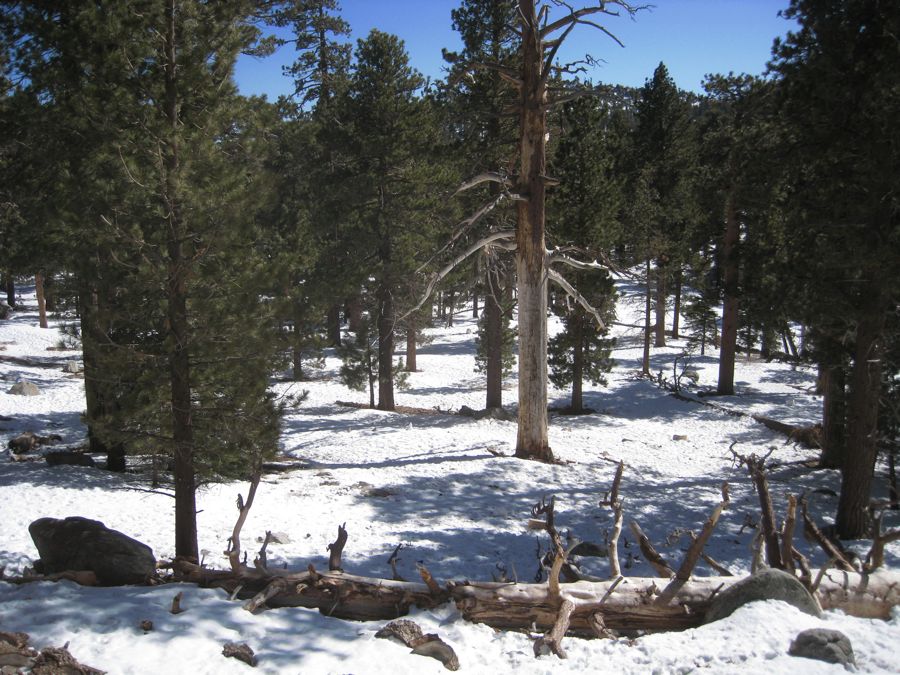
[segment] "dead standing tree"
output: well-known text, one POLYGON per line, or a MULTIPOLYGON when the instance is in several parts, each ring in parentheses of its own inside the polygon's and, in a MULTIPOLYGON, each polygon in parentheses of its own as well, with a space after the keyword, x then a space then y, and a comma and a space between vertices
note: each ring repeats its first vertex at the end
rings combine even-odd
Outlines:
POLYGON ((545 197, 547 185, 553 182, 546 174, 547 111, 552 106, 587 91, 555 90, 550 86, 551 75, 572 74, 574 65, 554 66, 559 50, 573 30, 580 25, 596 28, 619 42, 609 31, 595 20, 597 15, 618 16, 620 10, 632 15, 638 10, 623 0, 612 0, 592 6, 577 8, 562 0, 519 0, 515 32, 520 38, 521 66, 517 69, 494 63, 470 63, 468 68, 493 70, 518 91, 518 97, 514 109, 520 120, 518 176, 489 172, 465 182, 460 191, 486 183, 499 183, 500 193, 460 226, 453 239, 457 239, 470 230, 481 216, 506 198, 517 204, 517 224, 514 232, 495 232, 481 240, 432 277, 426 296, 444 276, 469 255, 487 246, 499 246, 515 252, 518 296, 519 374, 517 457, 550 462, 554 459, 548 442, 547 395, 547 284, 551 278, 603 325, 598 312, 553 267, 554 263, 567 264, 582 269, 601 268, 596 262, 579 261, 558 251, 548 251, 545 240, 545 197))

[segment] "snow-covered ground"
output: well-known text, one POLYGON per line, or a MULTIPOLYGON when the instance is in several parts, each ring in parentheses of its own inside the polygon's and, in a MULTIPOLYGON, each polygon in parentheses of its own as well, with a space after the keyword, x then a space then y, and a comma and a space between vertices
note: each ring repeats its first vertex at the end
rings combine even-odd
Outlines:
MULTIPOLYGON (((688 540, 679 530, 698 530, 720 498, 721 482, 730 482, 732 500, 706 550, 737 574, 749 571, 750 545, 760 508, 744 469, 734 465, 728 446, 743 454, 772 452, 770 461, 779 463, 770 476, 776 512, 783 514, 787 494, 807 493, 816 520, 827 523, 835 511, 839 475, 802 464, 816 453, 792 445, 753 420, 677 399, 635 374, 640 364, 640 336, 632 329, 618 328, 617 364, 606 387, 586 387, 585 402, 596 414, 552 417, 549 440, 560 464, 546 465, 499 456, 513 454, 515 423, 445 414, 464 405, 477 409, 484 406, 483 378, 474 372, 475 321, 462 311, 452 327, 431 329, 432 342, 421 349, 409 389, 397 393, 397 404, 434 413, 388 413, 340 405, 338 401, 366 401, 337 382, 338 361, 330 354, 316 379, 299 385, 281 382, 274 387, 285 394, 308 390, 309 398, 286 417, 282 453, 303 461, 303 469, 265 476, 243 532, 245 548, 253 550, 267 529, 280 540, 268 547, 270 566, 327 566, 327 548, 344 522, 350 536, 343 556, 345 570, 362 575, 391 576, 388 557, 401 542, 399 574, 414 580, 419 560, 439 579, 488 579, 502 572, 530 582, 538 571, 536 534, 525 528, 531 506, 543 497, 557 496, 557 527, 584 541, 602 542, 612 524, 609 510, 598 506, 621 459, 626 465, 621 491, 628 519, 636 519, 664 556, 678 562, 688 540)), ((373 635, 384 623, 355 623, 327 618, 312 610, 286 609, 251 616, 220 592, 193 588, 85 588, 64 582, 15 586, 0 582, 0 630, 30 632, 37 647, 67 643, 80 661, 113 673, 241 673, 248 667, 220 654, 225 641, 247 642, 259 656, 259 671, 269 673, 441 673, 442 665, 373 635), (167 611, 179 589, 187 612, 174 616, 167 611), (145 634, 138 623, 152 619, 154 630, 145 634)), ((833 611, 818 620, 780 602, 750 604, 723 621, 689 631, 610 640, 566 639, 569 660, 533 656, 529 636, 468 624, 451 608, 415 612, 411 618, 455 647, 464 673, 624 672, 809 673, 840 672, 839 667, 786 655, 789 643, 803 629, 819 626, 841 630, 852 640, 861 672, 900 672, 900 611, 888 622, 854 619, 833 611)), ((37 517, 91 517, 150 545, 159 560, 173 556, 173 499, 147 490, 146 476, 111 474, 99 469, 0 460, 0 564, 17 575, 37 557, 26 527, 37 517)), ((56 329, 39 330, 33 296, 25 293, 27 307, 0 324, 0 437, 4 441, 22 431, 61 435, 65 444, 82 441, 83 380, 63 372, 65 361, 81 358, 78 351, 47 351, 63 338, 56 329), (6 392, 18 378, 33 381, 42 389, 38 397, 13 396, 6 392)), ((736 371, 737 396, 713 399, 716 405, 809 425, 819 419, 821 400, 812 394, 815 373, 806 368, 740 359, 736 371)), ((226 565, 222 552, 236 517, 235 500, 248 486, 232 483, 204 488, 198 496, 200 545, 210 566, 226 565)), ((676 340, 670 347, 653 351, 653 371, 668 375, 685 342, 676 340)), ((715 386, 716 354, 690 359, 700 374, 699 388, 715 386)), ((619 321, 637 323, 638 293, 623 283, 619 321)), ((621 550, 626 575, 654 575, 631 545, 621 550)), ((796 545, 818 566, 825 562, 823 554, 799 537, 796 545)), ((608 572, 605 560, 585 558, 583 570, 604 577, 608 572)), ((888 548, 887 566, 900 568, 900 544, 888 548)), ((551 391, 552 405, 565 406, 568 392, 551 391)), ((503 392, 507 403, 516 402, 514 377, 503 392)), ((887 496, 882 471, 878 474, 875 496, 887 496)), ((702 562, 695 575, 711 574, 702 562)))

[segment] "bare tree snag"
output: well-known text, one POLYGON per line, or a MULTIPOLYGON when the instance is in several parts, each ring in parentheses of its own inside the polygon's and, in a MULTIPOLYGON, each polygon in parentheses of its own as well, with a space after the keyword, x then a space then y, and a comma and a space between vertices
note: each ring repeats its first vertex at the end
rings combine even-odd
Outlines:
POLYGON ((338 527, 338 532, 337 539, 326 547, 330 553, 329 560, 329 570, 332 571, 340 570, 343 550, 348 538, 347 532, 345 528, 346 522, 338 527))
POLYGON ((638 542, 641 552, 644 557, 662 577, 670 578, 675 576, 675 572, 656 550, 637 522, 633 520, 630 523, 630 527, 638 542))
POLYGON ((246 503, 240 493, 236 501, 239 514, 231 535, 226 552, 228 557, 232 572, 235 574, 242 574, 246 568, 240 561, 241 550, 240 537, 241 531, 252 506, 261 476, 261 471, 256 470, 251 478, 251 482, 246 503))

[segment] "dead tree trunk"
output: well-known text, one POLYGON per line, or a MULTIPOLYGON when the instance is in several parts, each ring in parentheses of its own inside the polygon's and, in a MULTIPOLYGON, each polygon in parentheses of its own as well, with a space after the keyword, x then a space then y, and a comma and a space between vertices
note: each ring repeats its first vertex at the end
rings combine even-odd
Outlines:
POLYGON ((547 273, 545 267, 545 167, 546 107, 547 103, 543 39, 534 0, 519 0, 522 63, 520 88, 519 189, 522 200, 517 203, 516 268, 518 281, 519 393, 518 429, 515 455, 519 457, 549 462, 553 460, 553 454, 549 446, 547 424, 547 273))

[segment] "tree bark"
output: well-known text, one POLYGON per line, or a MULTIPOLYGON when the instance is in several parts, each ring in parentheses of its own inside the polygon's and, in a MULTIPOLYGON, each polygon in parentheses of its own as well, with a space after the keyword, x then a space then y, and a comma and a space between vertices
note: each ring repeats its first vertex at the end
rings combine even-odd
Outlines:
POLYGON ((679 339, 681 306, 683 279, 683 271, 679 264, 675 270, 674 281, 675 286, 674 291, 674 298, 673 319, 671 335, 672 339, 679 339))
POLYGON ((448 299, 447 304, 445 307, 447 314, 447 327, 453 327, 455 305, 456 301, 455 296, 455 291, 448 291, 448 299))
POLYGON ((301 332, 304 321, 303 311, 299 302, 295 300, 293 303, 293 311, 292 356, 292 380, 299 381, 303 380, 302 357, 302 351, 300 346, 301 336, 301 332))
POLYGON ((518 279, 519 387, 518 433, 515 453, 517 457, 549 461, 554 459, 548 442, 547 415, 547 279, 545 267, 545 184, 546 86, 543 77, 543 45, 534 0, 519 0, 520 22, 522 29, 522 76, 520 122, 520 192, 525 199, 517 203, 516 254, 516 268, 518 279))
POLYGON ((499 301, 500 290, 499 285, 495 281, 497 273, 489 259, 486 269, 484 308, 484 329, 486 368, 486 400, 485 407, 489 409, 502 407, 502 308, 499 301))
POLYGON ((884 293, 878 286, 880 281, 873 278, 865 285, 860 294, 854 358, 851 370, 847 406, 847 438, 848 452, 842 468, 842 480, 836 522, 838 536, 843 539, 856 539, 866 537, 870 530, 869 506, 875 463, 877 455, 879 397, 881 388, 885 319, 889 304, 882 299, 884 293))
POLYGON ((341 347, 341 341, 340 304, 334 304, 329 307, 326 318, 328 341, 329 347, 341 347))
POLYGON ((571 411, 577 413, 583 411, 583 388, 584 366, 584 312, 579 309, 575 309, 575 320, 573 323, 573 376, 570 406, 571 411))
POLYGON ((661 260, 657 262, 656 278, 657 276, 655 306, 655 316, 656 320, 655 329, 655 347, 666 347, 666 337, 665 326, 667 287, 667 269, 665 261, 661 260))
POLYGON ((10 272, 4 275, 4 288, 7 299, 7 303, 11 308, 15 308, 15 281, 13 276, 10 272))
POLYGON ((651 287, 651 263, 649 255, 645 262, 645 283, 646 281, 645 298, 644 325, 642 363, 642 374, 647 377, 651 376, 650 369, 651 321, 652 292, 651 287))
POLYGON ((348 322, 348 329, 357 335, 360 330, 362 322, 362 304, 359 295, 354 295, 346 301, 346 307, 348 322))
POLYGON ((384 281, 379 285, 377 296, 379 305, 378 320, 378 410, 395 411, 393 379, 393 365, 394 335, 393 331, 394 317, 393 299, 390 287, 384 281))
POLYGON ((48 328, 45 297, 44 292, 43 275, 40 271, 35 274, 35 286, 39 317, 39 325, 43 330, 48 328))
POLYGON ((178 99, 176 63, 176 0, 168 0, 165 7, 165 89, 164 110, 169 128, 169 138, 162 144, 164 168, 163 205, 166 222, 168 262, 167 297, 170 387, 173 422, 175 500, 175 555, 199 560, 196 515, 196 490, 193 448, 193 430, 189 350, 190 346, 190 330, 187 306, 187 276, 190 260, 182 245, 187 239, 187 228, 183 218, 177 184, 180 171, 178 99))
POLYGON ((720 259, 724 269, 723 277, 724 297, 717 393, 723 395, 734 395, 734 371, 738 323, 738 287, 739 271, 738 248, 740 229, 733 193, 729 192, 726 201, 725 211, 726 227, 720 259))
POLYGON ((417 329, 412 315, 408 320, 406 335, 406 372, 416 372, 417 368, 417 329))
POLYGON ((822 375, 820 379, 824 396, 823 405, 822 438, 822 450, 819 461, 820 468, 842 468, 846 454, 846 377, 843 365, 822 365, 822 375))
POLYGON ((100 363, 101 341, 105 339, 108 328, 102 309, 99 293, 83 289, 79 294, 79 308, 86 408, 85 418, 87 423, 89 448, 91 453, 107 454, 106 468, 111 471, 122 472, 126 471, 126 456, 124 443, 120 441, 110 442, 108 435, 99 430, 104 424, 104 418, 118 407, 118 403, 108 390, 109 386, 100 363))

